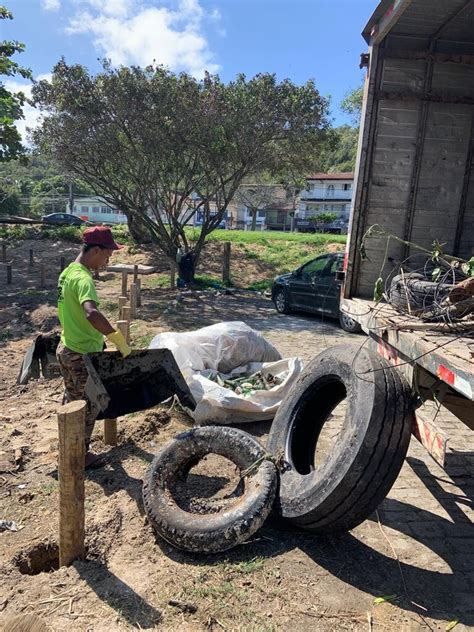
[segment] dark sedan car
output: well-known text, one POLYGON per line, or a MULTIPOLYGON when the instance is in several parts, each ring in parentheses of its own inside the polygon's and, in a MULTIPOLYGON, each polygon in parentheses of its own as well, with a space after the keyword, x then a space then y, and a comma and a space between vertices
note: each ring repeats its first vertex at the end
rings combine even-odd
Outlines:
POLYGON ((43 223, 51 224, 56 225, 66 225, 79 226, 84 225, 87 223, 79 217, 71 214, 65 213, 53 213, 43 216, 42 219, 43 223))
POLYGON ((336 271, 342 270, 344 254, 340 253, 321 255, 292 272, 275 277, 272 288, 272 299, 278 312, 286 314, 293 310, 317 313, 333 318, 339 319, 342 328, 346 331, 353 333, 360 331, 360 325, 347 315, 340 311, 339 307, 341 283, 336 277, 336 271))

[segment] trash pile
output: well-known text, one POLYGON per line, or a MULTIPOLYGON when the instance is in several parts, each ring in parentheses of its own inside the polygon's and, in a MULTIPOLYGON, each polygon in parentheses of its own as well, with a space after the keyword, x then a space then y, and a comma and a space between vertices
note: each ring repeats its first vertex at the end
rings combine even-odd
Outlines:
POLYGON ((150 349, 166 348, 171 350, 196 402, 196 409, 187 411, 198 425, 212 423, 229 424, 268 420, 273 418, 284 397, 288 394, 303 368, 302 360, 297 357, 282 359, 278 351, 260 334, 241 321, 220 323, 189 332, 170 332, 157 335, 149 344, 150 349))

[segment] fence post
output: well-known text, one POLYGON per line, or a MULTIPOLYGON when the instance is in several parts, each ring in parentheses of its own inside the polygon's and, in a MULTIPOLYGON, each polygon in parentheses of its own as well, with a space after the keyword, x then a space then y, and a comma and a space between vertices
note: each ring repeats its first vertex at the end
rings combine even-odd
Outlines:
POLYGON ((131 319, 132 319, 136 318, 137 302, 137 284, 133 282, 130 285, 130 315, 131 319))
POLYGON ((141 280, 139 277, 136 282, 137 289, 136 300, 137 307, 141 307, 142 304, 141 299, 141 280))
POLYGON ((136 263, 134 266, 133 278, 133 282, 136 283, 138 279, 138 266, 136 263))
POLYGON ((123 271, 122 274, 122 284, 121 295, 124 296, 128 296, 127 291, 127 284, 128 280, 127 279, 128 275, 127 272, 123 271))
POLYGON ((5 263, 6 263, 7 259, 7 248, 6 244, 2 244, 2 262, 5 263))
POLYGON ((12 283, 12 266, 11 264, 7 264, 6 266, 7 278, 7 285, 13 284, 12 283))
POLYGON ((118 319, 121 320, 122 318, 122 310, 125 305, 126 305, 127 301, 128 300, 126 296, 119 296, 118 301, 118 310, 119 314, 118 315, 118 319))
POLYGON ((86 401, 78 400, 69 403, 61 407, 58 412, 59 454, 58 470, 59 478, 59 560, 60 566, 70 565, 73 561, 84 556, 85 511, 84 504, 85 495, 84 486, 85 442, 84 436, 86 401))
MULTIPOLYGON (((129 320, 123 319, 117 321, 117 329, 122 332, 123 335, 127 343, 128 345, 130 341, 130 330, 129 332, 130 325, 129 320)), ((128 310, 130 309, 128 308, 123 308, 128 310)))
POLYGON ((222 279, 224 283, 230 283, 230 264, 231 246, 231 242, 224 242, 224 253, 222 279))
POLYGON ((104 419, 104 443, 107 445, 117 446, 117 418, 114 419, 104 419))

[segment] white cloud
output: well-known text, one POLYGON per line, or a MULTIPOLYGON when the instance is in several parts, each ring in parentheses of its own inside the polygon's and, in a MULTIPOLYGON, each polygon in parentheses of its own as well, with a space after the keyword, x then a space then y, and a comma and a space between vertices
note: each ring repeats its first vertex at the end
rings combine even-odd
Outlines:
POLYGON ((218 66, 214 61, 204 30, 207 20, 214 22, 220 20, 220 14, 215 10, 208 15, 197 0, 179 0, 175 9, 162 6, 145 7, 139 0, 76 0, 78 10, 70 21, 67 30, 68 34, 81 33, 92 34, 95 48, 115 65, 136 65, 145 66, 155 62, 166 66, 175 71, 186 71, 197 77, 203 76, 205 69, 212 73, 218 71, 218 66))
MULTIPOLYGON (((23 107, 23 112, 24 118, 16 122, 16 126, 22 138, 23 144, 28 145, 28 135, 27 128, 34 129, 39 124, 41 117, 41 112, 37 109, 27 103, 25 103, 23 107)), ((25 83, 12 79, 4 81, 5 88, 12 93, 23 92, 27 99, 31 98, 32 88, 32 83, 25 83)), ((36 80, 39 81, 44 79, 51 80, 52 74, 41 74, 36 77, 36 80)))
POLYGON ((61 1, 59 0, 42 0, 41 4, 43 9, 47 11, 59 11, 61 7, 61 1))

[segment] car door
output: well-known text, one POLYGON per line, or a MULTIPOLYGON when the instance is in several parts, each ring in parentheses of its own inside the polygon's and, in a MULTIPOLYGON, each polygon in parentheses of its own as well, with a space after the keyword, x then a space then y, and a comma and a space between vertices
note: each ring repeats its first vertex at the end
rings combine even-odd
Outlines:
POLYGON ((313 278, 312 285, 314 293, 314 304, 317 311, 331 316, 338 317, 339 313, 340 292, 341 282, 336 279, 336 272, 342 267, 343 261, 343 255, 328 255, 325 267, 317 274, 313 278))
POLYGON ((314 277, 324 269, 328 262, 328 256, 324 255, 307 263, 295 272, 289 281, 290 291, 290 300, 292 308, 301 309, 305 311, 316 311, 314 284, 314 277))

